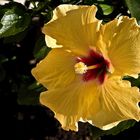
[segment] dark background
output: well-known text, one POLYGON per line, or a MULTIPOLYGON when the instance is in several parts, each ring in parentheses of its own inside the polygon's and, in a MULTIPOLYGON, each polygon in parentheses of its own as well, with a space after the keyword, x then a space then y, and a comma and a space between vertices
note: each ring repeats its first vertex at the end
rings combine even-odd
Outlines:
MULTIPOLYGON (((35 80, 32 76, 30 71, 49 51, 46 46, 44 39, 44 35, 42 34, 41 29, 46 22, 50 20, 52 14, 52 10, 57 6, 63 3, 83 4, 90 5, 95 4, 98 8, 97 17, 105 22, 107 22, 113 19, 120 14, 123 15, 132 16, 128 13, 128 9, 124 1, 120 0, 105 0, 102 2, 95 0, 76 1, 72 0, 67 1, 57 0, 52 0, 50 1, 39 1, 40 5, 32 9, 28 8, 30 3, 31 2, 27 1, 24 6, 20 4, 11 2, 7 7, 11 8, 14 4, 15 5, 22 8, 29 14, 31 19, 30 23, 26 29, 19 33, 0 38, 0 90, 1 116, 1 138, 4 140, 62 140, 91 140, 95 138, 96 134, 91 130, 91 126, 88 124, 79 123, 79 132, 66 131, 62 130, 60 125, 58 121, 54 118, 54 114, 48 108, 44 107, 39 104, 39 95, 41 91, 46 90, 41 86, 37 86, 35 80), (105 15, 103 10, 100 4, 106 4, 114 8, 109 14, 105 15), (41 14, 44 12, 46 14, 41 14)), ((104 135, 96 139, 107 140, 123 140, 125 139, 140 140, 140 123, 135 123, 132 127, 123 131, 116 135, 104 135)), ((139 87, 140 83, 138 80, 131 79, 133 84, 139 87)), ((0 17, 2 17, 2 10, 0 13, 0 17)))

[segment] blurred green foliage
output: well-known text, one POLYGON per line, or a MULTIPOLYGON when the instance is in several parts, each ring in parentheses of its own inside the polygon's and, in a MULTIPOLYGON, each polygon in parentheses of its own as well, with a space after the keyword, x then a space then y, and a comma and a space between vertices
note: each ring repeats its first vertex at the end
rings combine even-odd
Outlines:
MULTIPOLYGON (((45 23, 46 23, 51 19, 52 15, 52 10, 58 5, 67 3, 69 4, 86 5, 90 5, 94 4, 98 7, 97 18, 102 19, 104 23, 110 21, 118 16, 123 15, 132 16, 128 11, 128 7, 133 16, 140 20, 140 13, 139 15, 140 7, 139 8, 140 2, 137 0, 132 1, 128 0, 125 1, 121 0, 40 0, 26 0, 24 5, 16 2, 12 1, 4 5, 0 5, 0 88, 1 98, 10 105, 16 101, 11 99, 15 98, 18 105, 27 105, 27 106, 31 105, 40 106, 39 101, 39 93, 45 90, 42 86, 38 84, 32 76, 30 71, 36 64, 38 62, 45 57, 50 50, 46 45, 44 38, 44 34, 42 34, 41 29, 45 23)), ((130 121, 123 122, 116 127, 112 129, 107 131, 103 131, 92 126, 90 130, 93 134, 96 134, 95 138, 103 135, 107 135, 112 134, 114 135, 134 125, 135 121, 130 121)), ((128 76, 123 79, 128 80, 132 83, 132 86, 140 87, 140 77, 136 79, 128 76)))
POLYGON ((140 24, 140 1, 138 0, 125 0, 128 7, 132 16, 136 18, 138 23, 140 24))

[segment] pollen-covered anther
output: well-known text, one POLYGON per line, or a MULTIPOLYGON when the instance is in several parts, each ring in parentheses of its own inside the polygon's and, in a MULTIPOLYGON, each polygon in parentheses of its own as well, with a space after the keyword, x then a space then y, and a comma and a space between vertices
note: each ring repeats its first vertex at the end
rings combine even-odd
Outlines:
POLYGON ((78 74, 83 74, 87 72, 87 70, 95 69, 96 68, 100 66, 100 64, 89 66, 85 65, 83 62, 79 62, 75 64, 74 69, 75 67, 75 72, 78 74))
POLYGON ((82 74, 86 73, 88 69, 87 64, 86 66, 83 62, 79 62, 75 64, 74 69, 75 67, 75 72, 78 74, 82 74))

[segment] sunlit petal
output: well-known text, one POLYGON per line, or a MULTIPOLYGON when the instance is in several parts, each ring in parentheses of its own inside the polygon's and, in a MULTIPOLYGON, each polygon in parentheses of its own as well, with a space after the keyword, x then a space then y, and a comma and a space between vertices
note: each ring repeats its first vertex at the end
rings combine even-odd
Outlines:
POLYGON ((89 115, 91 111, 95 113, 96 114, 99 109, 100 105, 99 106, 98 94, 94 93, 92 89, 94 89, 94 86, 90 86, 94 83, 85 83, 81 81, 74 81, 73 84, 70 85, 66 87, 58 88, 53 89, 46 92, 41 93, 40 100, 41 104, 42 104, 50 108, 56 115, 55 117, 59 120, 62 125, 63 128, 67 130, 71 129, 74 130, 78 130, 77 125, 77 124, 81 117, 82 118, 86 119, 87 115, 89 115), (94 106, 91 108, 90 108, 93 102, 94 102, 94 106))
POLYGON ((54 20, 55 20, 64 16, 66 16, 67 12, 70 11, 77 9, 79 9, 81 6, 81 8, 85 6, 72 5, 70 4, 63 4, 61 5, 60 5, 54 9, 53 13, 53 17, 52 17, 51 21, 54 20))
POLYGON ((72 51, 77 54, 86 55, 86 54, 89 50, 90 45, 91 46, 95 46, 98 35, 97 31, 98 33, 100 26, 100 24, 101 22, 95 18, 95 16, 97 9, 95 6, 74 6, 74 7, 66 5, 64 5, 57 7, 57 8, 54 13, 55 13, 53 19, 43 27, 43 32, 45 35, 46 42, 48 46, 49 47, 54 48, 58 48, 63 47, 72 51))
POLYGON ((86 83, 86 84, 82 82, 80 83, 76 82, 67 87, 63 88, 60 89, 60 88, 41 93, 41 95, 40 100, 42 104, 48 107, 55 112, 56 116, 56 117, 61 123, 64 129, 68 130, 69 129, 74 128, 74 130, 78 130, 76 126, 78 121, 82 118, 83 120, 88 122, 92 121, 92 124, 102 129, 109 129, 115 126, 121 121, 130 119, 134 119, 138 121, 139 121, 140 117, 140 108, 138 107, 138 103, 140 100, 140 94, 137 88, 132 88, 128 82, 120 80, 121 79, 115 78, 114 79, 110 79, 106 84, 101 87, 98 85, 91 83, 86 83), (128 110, 128 106, 129 104, 129 108, 128 110))
POLYGON ((70 84, 75 80, 77 75, 75 73, 74 69, 75 61, 76 61, 72 53, 62 50, 56 49, 52 49, 49 54, 39 63, 37 65, 32 71, 33 76, 35 77, 38 82, 42 84, 47 88, 55 88, 63 86, 64 87, 70 84))
MULTIPOLYGON (((111 128, 121 121, 131 119, 138 121, 140 120, 140 109, 138 105, 138 104, 140 101, 140 94, 139 89, 135 87, 131 87, 129 82, 128 81, 124 81, 120 80, 118 77, 116 78, 107 79, 109 80, 104 84, 100 90, 100 105, 101 107, 98 113, 94 114, 93 112, 92 119, 94 125, 103 129, 109 129, 111 128)), ((94 103, 93 104, 94 106, 94 103)))
POLYGON ((138 74, 140 71, 140 28, 137 24, 135 19, 134 18, 122 17, 118 18, 120 19, 116 19, 102 26, 100 39, 99 42, 99 46, 101 49, 103 53, 107 53, 107 54, 110 59, 113 66, 115 70, 115 74, 123 76, 123 75, 130 74, 128 75, 138 74))

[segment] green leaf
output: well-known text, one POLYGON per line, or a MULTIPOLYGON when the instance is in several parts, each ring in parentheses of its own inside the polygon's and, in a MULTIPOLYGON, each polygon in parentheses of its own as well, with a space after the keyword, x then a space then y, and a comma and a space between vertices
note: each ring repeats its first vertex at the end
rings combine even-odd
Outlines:
POLYGON ((7 62, 8 60, 8 58, 3 55, 0 55, 0 62, 1 64, 7 62))
POLYGON ((41 37, 36 41, 35 47, 33 51, 33 54, 36 59, 39 60, 43 59, 48 53, 51 49, 47 47, 44 39, 44 35, 39 36, 41 37))
POLYGON ((105 4, 100 4, 98 5, 102 8, 103 12, 104 15, 108 15, 112 13, 113 11, 113 7, 109 5, 105 4))
POLYGON ((107 130, 105 133, 105 135, 108 135, 113 134, 111 135, 116 135, 121 132, 131 127, 133 127, 136 122, 137 121, 131 120, 127 120, 129 121, 124 121, 118 124, 119 125, 115 127, 110 130, 107 130))
POLYGON ((129 10, 131 14, 131 16, 136 18, 139 24, 140 24, 140 0, 125 0, 129 10))
POLYGON ((44 91, 44 88, 40 85, 36 84, 38 83, 34 83, 30 85, 28 84, 30 83, 26 83, 25 85, 25 83, 21 85, 18 91, 18 104, 23 105, 38 105, 39 103, 39 96, 42 91, 44 91))
POLYGON ((3 6, 1 6, 0 13, 0 38, 15 35, 23 31, 29 26, 31 19, 30 15, 26 12, 25 8, 20 4, 16 3, 10 3, 8 4, 7 4, 3 6))
POLYGON ((102 130, 98 128, 94 127, 92 127, 90 128, 92 133, 93 133, 94 140, 95 139, 96 139, 104 135, 116 135, 121 132, 133 126, 135 126, 133 125, 137 122, 133 120, 126 120, 128 121, 124 121, 120 123, 115 127, 109 130, 102 130))
POLYGON ((135 86, 139 88, 140 88, 140 76, 139 74, 138 78, 130 77, 132 76, 127 76, 123 77, 123 80, 127 80, 131 82, 131 85, 132 87, 135 86))
POLYGON ((5 44, 16 43, 22 41, 26 36, 28 32, 27 28, 26 30, 25 30, 22 32, 18 33, 15 35, 10 36, 6 37, 3 38, 3 42, 5 46, 5 44))
POLYGON ((47 46, 42 46, 42 47, 38 52, 34 53, 34 55, 37 60, 41 60, 42 59, 47 55, 50 50, 50 48, 45 47, 47 46))
POLYGON ((43 86, 37 83, 35 82, 37 81, 33 81, 29 78, 32 78, 26 75, 23 75, 19 78, 21 79, 20 82, 20 86, 17 91, 18 95, 17 93, 17 100, 18 104, 23 105, 39 105, 39 96, 41 92, 46 90, 43 86))

